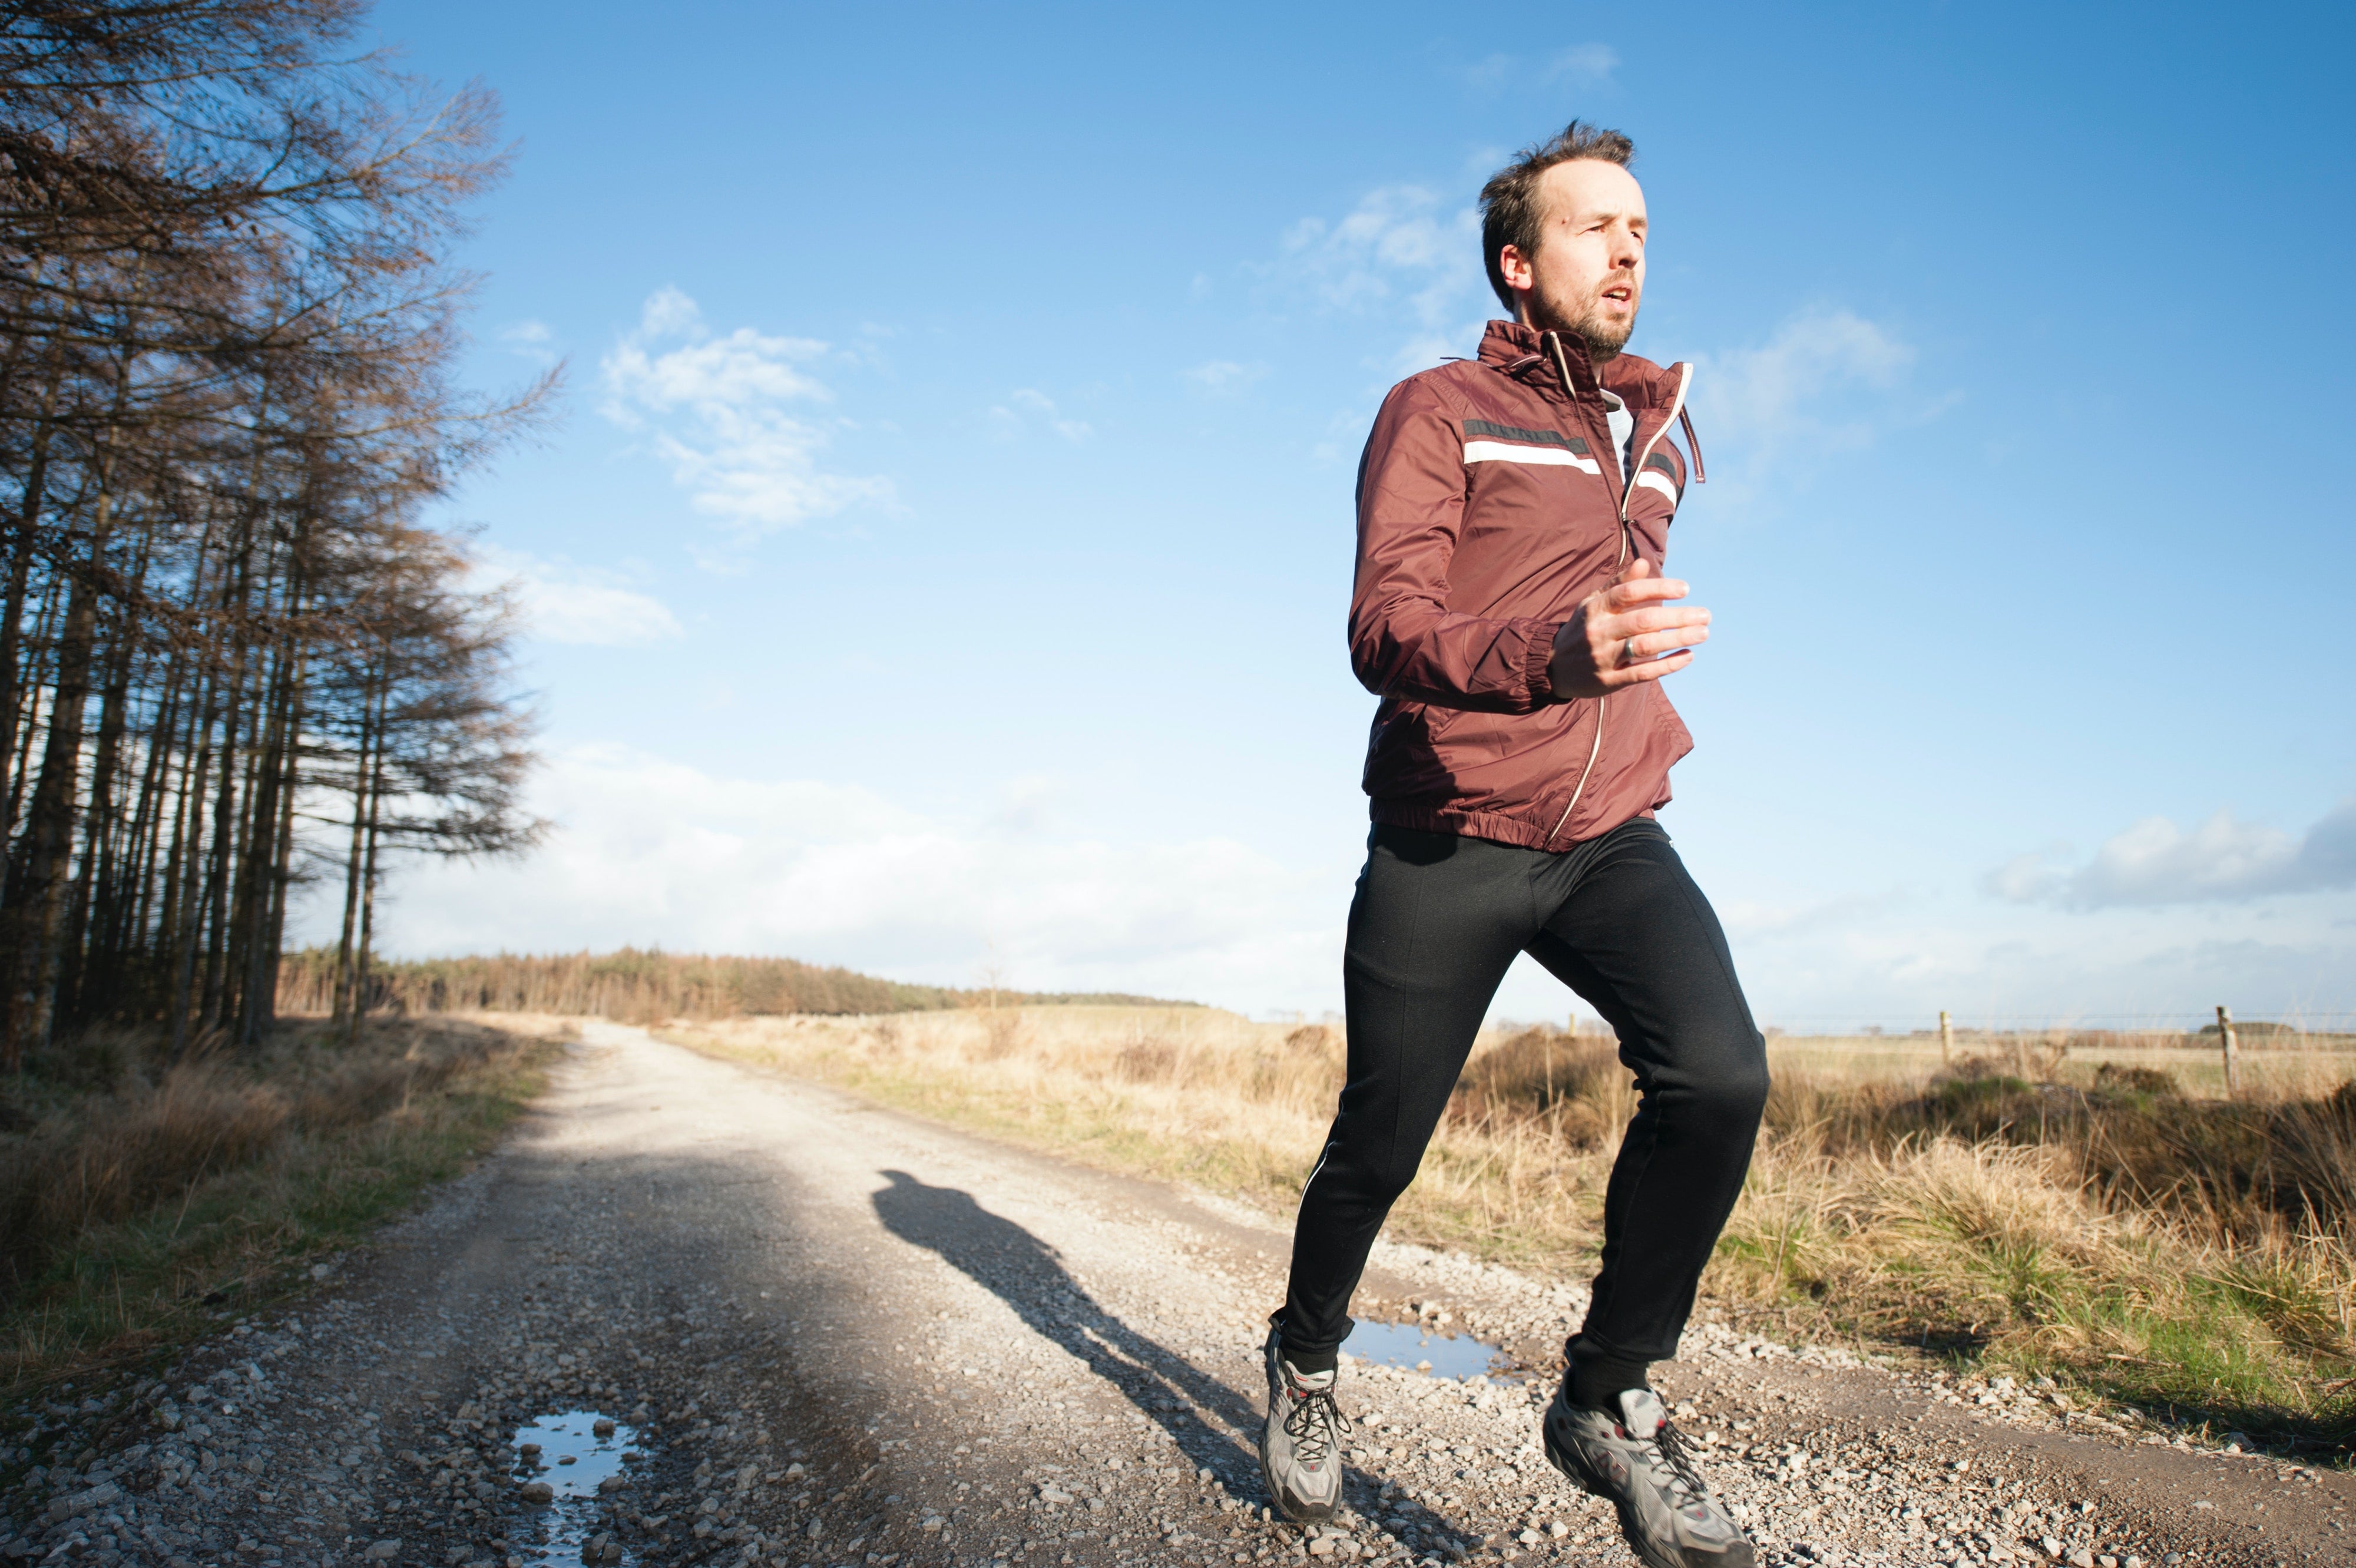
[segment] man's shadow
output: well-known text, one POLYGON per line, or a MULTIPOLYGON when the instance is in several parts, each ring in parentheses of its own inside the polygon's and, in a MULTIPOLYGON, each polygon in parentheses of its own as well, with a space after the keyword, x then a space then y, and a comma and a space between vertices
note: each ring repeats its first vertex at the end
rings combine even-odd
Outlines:
POLYGON ((1111 1315, 1072 1278, 1055 1249, 1022 1227, 985 1209, 963 1190, 932 1187, 902 1171, 882 1172, 892 1185, 873 1197, 879 1218, 895 1236, 933 1251, 1008 1304, 1030 1328, 1079 1358, 1166 1432, 1195 1466, 1208 1466, 1228 1485, 1258 1473, 1257 1453, 1204 1420, 1196 1405, 1240 1431, 1250 1432, 1259 1418, 1235 1391, 1111 1315))

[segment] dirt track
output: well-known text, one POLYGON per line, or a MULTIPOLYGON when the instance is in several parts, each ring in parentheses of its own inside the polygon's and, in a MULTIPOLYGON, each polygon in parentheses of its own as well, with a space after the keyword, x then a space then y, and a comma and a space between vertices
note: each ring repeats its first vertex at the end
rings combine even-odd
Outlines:
MULTIPOLYGON (((592 1024, 544 1102, 499 1155, 346 1269, 301 1317, 245 1325, 143 1393, 145 1434, 8 1501, 0 1560, 172 1564, 579 1563, 969 1564, 1268 1562, 1281 1557, 1630 1564, 1603 1506, 1570 1493, 1532 1446, 1545 1380, 1458 1382, 1363 1363, 1345 1370, 1344 1405, 1359 1418, 1350 1515, 1314 1540, 1265 1519, 1251 1444, 1261 1396, 1255 1351, 1282 1277, 1281 1228, 1204 1199, 1053 1162, 662 1044, 635 1029, 592 1024), (541 1468, 519 1468, 509 1444, 520 1422, 571 1410, 618 1421, 615 1434, 543 1434, 541 1468)), ((2196 1451, 2071 1415, 2030 1391, 1945 1387, 1702 1326, 1657 1379, 1690 1431, 1715 1436, 1711 1479, 1748 1517, 1768 1563, 2356 1563, 2351 1476, 2196 1451)), ((1539 1362, 1584 1304, 1577 1291, 1419 1251, 1385 1246, 1359 1310, 1420 1305, 1539 1362)), ((53 1405, 55 1422, 103 1420, 53 1405)))

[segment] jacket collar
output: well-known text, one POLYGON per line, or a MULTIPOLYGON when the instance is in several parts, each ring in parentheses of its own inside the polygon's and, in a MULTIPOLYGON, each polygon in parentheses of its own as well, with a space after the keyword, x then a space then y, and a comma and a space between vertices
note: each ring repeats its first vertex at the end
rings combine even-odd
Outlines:
POLYGON ((1640 356, 1622 353, 1606 364, 1599 380, 1583 340, 1571 334, 1545 334, 1517 322, 1496 319, 1488 322, 1479 350, 1480 362, 1521 380, 1561 387, 1562 378, 1556 360, 1556 344, 1571 374, 1571 391, 1575 397, 1593 397, 1599 385, 1608 388, 1636 412, 1667 408, 1674 401, 1680 378, 1674 366, 1665 368, 1640 356))

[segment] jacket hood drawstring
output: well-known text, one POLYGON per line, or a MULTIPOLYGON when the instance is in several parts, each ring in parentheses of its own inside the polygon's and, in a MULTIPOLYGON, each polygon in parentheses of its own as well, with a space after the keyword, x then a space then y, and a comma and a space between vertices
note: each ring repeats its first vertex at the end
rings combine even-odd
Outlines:
POLYGON ((1548 331, 1543 335, 1543 340, 1552 352, 1567 397, 1575 402, 1577 395, 1575 381, 1569 368, 1558 333, 1548 331))
POLYGON ((1686 437, 1692 460, 1694 480, 1697 483, 1707 483, 1705 466, 1702 455, 1690 416, 1689 409, 1682 406, 1678 412, 1678 419, 1686 437))

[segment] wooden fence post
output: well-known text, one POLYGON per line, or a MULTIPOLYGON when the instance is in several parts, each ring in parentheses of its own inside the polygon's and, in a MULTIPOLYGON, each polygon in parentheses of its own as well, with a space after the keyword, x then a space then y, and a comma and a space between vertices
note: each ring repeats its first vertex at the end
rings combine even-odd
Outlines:
POLYGON ((2221 1035, 2221 1047, 2225 1083, 2228 1094, 2238 1093, 2239 1086, 2237 1036, 2229 1008, 2220 1004, 2215 1010, 2221 1035))
POLYGON ((1942 1010, 1939 1015, 1939 1030, 1943 1066, 1952 1065, 1953 1035, 1949 1011, 1942 1010))

